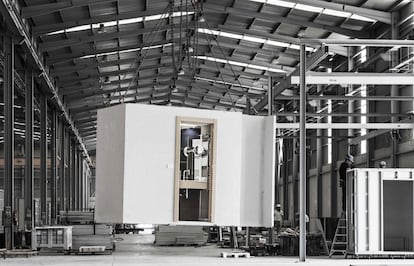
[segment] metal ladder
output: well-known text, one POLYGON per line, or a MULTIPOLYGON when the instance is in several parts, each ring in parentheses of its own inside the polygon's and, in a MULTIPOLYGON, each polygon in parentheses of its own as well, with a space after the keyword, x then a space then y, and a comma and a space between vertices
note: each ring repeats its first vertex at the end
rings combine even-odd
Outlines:
POLYGON ((344 210, 341 214, 340 218, 337 225, 334 237, 329 254, 330 259, 333 255, 340 254, 344 255, 346 259, 347 251, 348 240, 347 237, 347 222, 345 213, 344 210))

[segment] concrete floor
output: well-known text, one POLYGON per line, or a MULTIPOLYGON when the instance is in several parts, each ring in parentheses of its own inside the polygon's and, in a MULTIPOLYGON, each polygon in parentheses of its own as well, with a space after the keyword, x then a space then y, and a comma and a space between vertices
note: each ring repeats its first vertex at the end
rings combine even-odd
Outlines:
POLYGON ((343 266, 376 265, 380 266, 389 265, 414 265, 414 260, 355 260, 329 259, 325 257, 314 257, 308 258, 306 262, 300 264, 297 257, 284 257, 280 256, 272 257, 226 258, 226 259, 219 257, 221 252, 230 250, 218 248, 214 245, 210 245, 202 247, 159 247, 152 245, 154 239, 154 235, 119 235, 119 240, 117 243, 117 250, 111 255, 72 255, 68 256, 60 255, 39 256, 28 258, 9 258, 5 260, 0 260, 0 265, 57 265, 61 266, 68 265, 85 265, 89 266, 100 265, 149 265, 153 266, 158 265, 167 265, 171 266, 192 265, 258 265, 262 266, 273 265, 334 265, 343 266))

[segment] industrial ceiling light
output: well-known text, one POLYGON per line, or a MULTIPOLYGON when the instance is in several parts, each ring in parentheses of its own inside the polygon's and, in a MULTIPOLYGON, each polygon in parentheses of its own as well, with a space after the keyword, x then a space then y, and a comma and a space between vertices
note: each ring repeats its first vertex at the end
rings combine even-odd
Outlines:
POLYGON ((199 16, 198 22, 202 23, 206 22, 206 21, 203 15, 201 13, 199 16))
POLYGON ((297 36, 300 38, 302 38, 306 36, 306 32, 305 34, 306 29, 304 28, 302 28, 298 31, 297 36))
POLYGON ((99 27, 97 31, 98 34, 101 34, 106 32, 105 25, 106 24, 101 23, 99 26, 99 27))
POLYGON ((185 73, 185 72, 181 66, 177 72, 178 77, 179 76, 183 76, 185 73))
POLYGON ((178 91, 178 90, 175 84, 174 84, 170 86, 172 94, 173 93, 179 92, 178 91))
POLYGON ((187 50, 188 53, 193 53, 194 51, 193 47, 190 45, 187 50))

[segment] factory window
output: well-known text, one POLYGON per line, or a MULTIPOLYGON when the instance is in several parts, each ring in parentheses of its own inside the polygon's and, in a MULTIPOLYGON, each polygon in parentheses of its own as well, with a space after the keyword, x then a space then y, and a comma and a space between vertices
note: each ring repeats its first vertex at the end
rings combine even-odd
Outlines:
POLYGON ((178 117, 176 127, 176 148, 175 171, 175 184, 174 221, 190 221, 211 222, 212 218, 212 212, 211 208, 213 195, 214 167, 215 133, 216 125, 216 121, 212 119, 203 119, 178 117))

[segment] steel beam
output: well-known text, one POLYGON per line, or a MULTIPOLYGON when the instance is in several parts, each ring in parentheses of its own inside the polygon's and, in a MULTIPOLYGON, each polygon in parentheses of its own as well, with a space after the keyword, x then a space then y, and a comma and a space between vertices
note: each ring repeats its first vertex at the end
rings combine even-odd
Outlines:
POLYGON ((25 186, 24 188, 25 194, 24 202, 25 200, 25 215, 26 227, 30 232, 34 227, 34 210, 33 206, 34 186, 34 171, 33 160, 34 142, 33 138, 34 126, 34 78, 33 72, 30 68, 26 68, 25 73, 25 138, 25 178, 24 182, 25 186))
POLYGON ((414 40, 404 40, 382 39, 368 39, 363 39, 301 39, 301 43, 309 45, 314 45, 316 44, 332 46, 363 46, 384 47, 389 47, 404 46, 402 47, 414 46, 414 40))
POLYGON ((14 65, 15 47, 13 41, 13 37, 9 35, 3 35, 3 42, 4 63, 3 78, 4 113, 4 213, 4 223, 5 245, 6 249, 10 250, 14 248, 14 224, 12 220, 13 212, 15 212, 14 193, 14 107, 14 65))
MULTIPOLYGON (((323 72, 308 72, 306 76, 307 80, 307 84, 314 84, 312 85, 320 84, 355 85, 367 84, 372 85, 410 85, 414 84, 414 74, 402 73, 360 73, 338 72, 329 73, 323 72)), ((300 76, 291 76, 291 84, 299 84, 300 80, 300 76)))
POLYGON ((47 97, 42 91, 40 94, 40 152, 40 194, 41 216, 41 220, 43 225, 47 224, 47 165, 47 108, 47 97))
MULTIPOLYGON (((396 129, 414 129, 414 124, 411 122, 406 122, 400 121, 400 123, 368 123, 364 124, 358 123, 306 123, 306 128, 309 129, 389 129, 387 130, 396 129)), ((299 129, 300 127, 298 123, 277 123, 275 128, 282 129, 299 129)))

